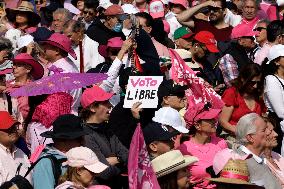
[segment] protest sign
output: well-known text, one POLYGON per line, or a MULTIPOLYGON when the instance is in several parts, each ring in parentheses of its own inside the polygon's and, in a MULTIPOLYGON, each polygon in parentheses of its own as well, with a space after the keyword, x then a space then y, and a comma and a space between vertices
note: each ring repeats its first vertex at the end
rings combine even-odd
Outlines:
POLYGON ((123 108, 131 108, 134 103, 136 102, 140 102, 142 103, 140 107, 143 108, 157 108, 158 102, 158 98, 157 94, 158 88, 162 81, 163 81, 163 77, 161 76, 130 76, 129 79, 125 96, 124 104, 123 108))

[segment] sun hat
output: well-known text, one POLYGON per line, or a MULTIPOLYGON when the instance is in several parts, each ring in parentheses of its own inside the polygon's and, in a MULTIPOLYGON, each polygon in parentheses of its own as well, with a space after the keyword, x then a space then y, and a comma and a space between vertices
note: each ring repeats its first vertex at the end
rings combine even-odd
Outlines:
POLYGON ((32 117, 32 121, 39 122, 47 128, 49 128, 58 116, 71 113, 71 107, 73 100, 72 96, 70 94, 62 92, 51 94, 41 103, 41 104, 37 106, 34 112, 32 117))
POLYGON ((217 47, 217 41, 216 41, 214 36, 211 32, 207 31, 201 31, 197 33, 194 37, 195 40, 206 45, 207 48, 210 52, 215 53, 219 52, 218 48, 217 47))
POLYGON ((279 57, 284 57, 284 45, 279 44, 277 45, 273 45, 270 49, 267 57, 269 61, 267 64, 273 60, 279 57))
POLYGON ((193 36, 195 34, 187 27, 183 27, 185 26, 181 27, 175 30, 174 35, 174 40, 176 40, 180 38, 187 39, 193 36))
POLYGON ((112 93, 108 93, 103 90, 103 89, 96 85, 91 88, 87 88, 83 93, 81 97, 81 104, 83 108, 85 108, 92 104, 92 103, 97 102, 102 102, 110 99, 114 94, 112 93))
POLYGON ((76 53, 75 52, 72 48, 71 41, 66 35, 58 33, 53 33, 47 40, 39 41, 42 43, 46 43, 59 48, 64 51, 68 53, 75 59, 77 59, 76 53))
POLYGON ((135 14, 139 12, 139 11, 134 5, 130 4, 125 4, 121 6, 125 14, 135 14))
POLYGON ((83 167, 92 172, 97 174, 103 172, 108 166, 99 161, 99 160, 95 153, 90 149, 86 147, 84 147, 80 146, 82 147, 76 147, 69 150, 66 154, 67 160, 66 164, 71 167, 83 167))
POLYGON ((176 130, 181 133, 188 133, 189 131, 190 130, 186 129, 186 125, 184 121, 182 120, 181 116, 178 111, 170 107, 163 107, 159 109, 159 110, 155 112, 155 116, 152 119, 152 121, 166 125, 170 126, 176 130))
POLYGON ((14 23, 16 19, 16 14, 19 12, 23 12, 27 13, 30 17, 29 18, 29 22, 30 26, 36 26, 39 22, 40 24, 41 19, 39 15, 35 12, 34 11, 35 9, 32 3, 27 1, 22 1, 20 5, 15 9, 6 8, 6 11, 8 20, 14 23))
POLYGON ((189 4, 187 0, 169 0, 169 4, 172 3, 173 4, 177 4, 182 5, 186 10, 189 6, 189 4))
POLYGON ((171 79, 169 80, 163 80, 159 87, 158 86, 158 90, 157 94, 159 98, 162 98, 166 96, 176 96, 185 93, 185 89, 186 90, 189 88, 186 86, 182 86, 178 84, 177 84, 171 79))
POLYGON ((197 104, 188 108, 187 112, 186 112, 184 117, 186 121, 189 125, 189 126, 193 126, 196 122, 200 120, 204 120, 217 119, 219 114, 221 111, 221 109, 215 109, 211 108, 211 104, 209 103, 205 103, 201 102, 197 104))
POLYGON ((151 161, 153 169, 157 176, 157 177, 161 177, 171 173, 177 171, 194 163, 198 161, 198 158, 191 156, 185 155, 184 157, 182 154, 179 150, 172 150, 170 151, 165 153, 157 157, 151 161))
POLYGON ((1 130, 5 130, 10 128, 14 125, 17 124, 21 124, 18 121, 14 120, 10 114, 8 113, 10 112, 4 111, 0 111, 0 128, 1 130))
POLYGON ((34 42, 33 38, 34 37, 28 34, 23 36, 22 36, 18 38, 16 44, 17 42, 17 49, 20 49, 28 45, 33 42, 34 42))
POLYGON ((259 187, 259 188, 263 188, 264 187, 257 186, 249 182, 249 172, 246 160, 237 159, 235 160, 229 159, 225 166, 220 173, 220 177, 218 178, 209 178, 207 179, 213 182, 224 183, 242 185, 249 185, 259 187))
POLYGON ((163 2, 159 0, 153 0, 149 3, 148 10, 149 14, 155 19, 158 18, 163 18, 165 15, 165 8, 163 2))
POLYGON ((75 139, 79 138, 88 134, 87 131, 85 131, 82 125, 81 119, 79 117, 72 114, 66 114, 58 117, 57 118, 53 123, 53 130, 44 132, 41 135, 42 137, 60 139, 75 139))
POLYGON ((143 128, 143 133, 146 145, 150 144, 155 141, 169 141, 179 133, 174 131, 173 132, 169 132, 167 128, 160 123, 155 122, 151 122, 144 127, 146 128, 143 128))
POLYGON ((233 149, 226 148, 216 153, 213 160, 213 169, 215 173, 215 175, 219 174, 221 170, 225 167, 226 164, 230 159, 235 160, 239 159, 241 160, 245 160, 251 158, 252 156, 251 154, 241 155, 240 155, 232 150, 233 149))
POLYGON ((30 73, 33 78, 34 79, 36 80, 42 78, 44 74, 44 69, 42 65, 38 62, 30 55, 26 53, 20 53, 12 60, 14 64, 17 63, 23 63, 32 66, 32 69, 30 73))

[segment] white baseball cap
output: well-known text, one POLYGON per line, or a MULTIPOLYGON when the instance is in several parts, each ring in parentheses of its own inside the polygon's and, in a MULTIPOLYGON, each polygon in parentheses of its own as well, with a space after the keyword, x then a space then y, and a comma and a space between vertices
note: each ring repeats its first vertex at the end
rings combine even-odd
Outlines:
POLYGON ((125 4, 121 6, 124 12, 124 13, 129 14, 135 14, 139 12, 139 11, 134 5, 130 4, 125 4))
POLYGON ((266 63, 269 64, 270 62, 271 61, 279 57, 283 57, 282 56, 284 57, 284 45, 278 44, 279 45, 275 45, 270 48, 267 58, 268 58, 269 62, 266 63))
POLYGON ((165 12, 164 12, 165 10, 163 2, 159 0, 152 0, 149 4, 149 10, 148 10, 150 15, 155 19, 157 18, 161 18, 165 16, 165 12))
POLYGON ((155 116, 151 119, 155 122, 170 126, 181 133, 188 133, 189 131, 186 127, 185 128, 186 124, 184 120, 182 120, 182 118, 178 111, 170 107, 164 107, 155 112, 155 116))
POLYGON ((70 149, 66 154, 67 160, 66 164, 71 167, 83 167, 92 172, 97 174, 103 172, 108 166, 102 163, 98 160, 98 158, 94 152, 90 149, 86 147, 77 147, 70 149))
POLYGON ((284 0, 276 0, 277 5, 280 6, 284 5, 284 0))

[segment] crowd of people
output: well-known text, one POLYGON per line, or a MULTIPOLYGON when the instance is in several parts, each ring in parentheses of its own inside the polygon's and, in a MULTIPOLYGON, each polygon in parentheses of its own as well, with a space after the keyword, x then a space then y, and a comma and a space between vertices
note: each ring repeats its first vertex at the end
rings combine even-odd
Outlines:
POLYGON ((0 6, 0 189, 96 189, 151 189, 244 189, 250 188, 280 189, 284 187, 284 0, 2 0, 0 6), (152 108, 143 108, 143 102, 137 100, 130 109, 124 107, 130 77, 141 77, 144 76, 161 76, 163 80, 154 94, 159 106, 152 108), (91 77, 105 76, 101 80, 78 87, 73 87, 80 82, 72 81, 63 84, 63 79, 81 78, 82 83, 87 83, 91 77), (142 149, 134 149, 138 138, 139 128, 143 139, 142 149), (136 169, 136 177, 129 173, 136 169), (137 150, 137 160, 129 157, 134 157, 137 150), (150 169, 145 169, 145 164, 150 165, 150 169), (57 88, 56 92, 51 92, 51 88, 57 88), (26 89, 26 93, 15 94, 26 89), (138 166, 131 167, 135 161, 138 166), (69 76, 63 74, 74 74, 69 76))

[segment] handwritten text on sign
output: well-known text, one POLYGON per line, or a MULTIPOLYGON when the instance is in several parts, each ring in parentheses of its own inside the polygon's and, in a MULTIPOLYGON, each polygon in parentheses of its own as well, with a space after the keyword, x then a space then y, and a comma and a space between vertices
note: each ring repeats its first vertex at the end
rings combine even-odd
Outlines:
POLYGON ((125 96, 124 104, 123 108, 131 108, 134 103, 137 102, 142 102, 141 108, 157 108, 158 102, 158 98, 157 94, 158 88, 164 78, 161 76, 130 76, 129 79, 125 96))

